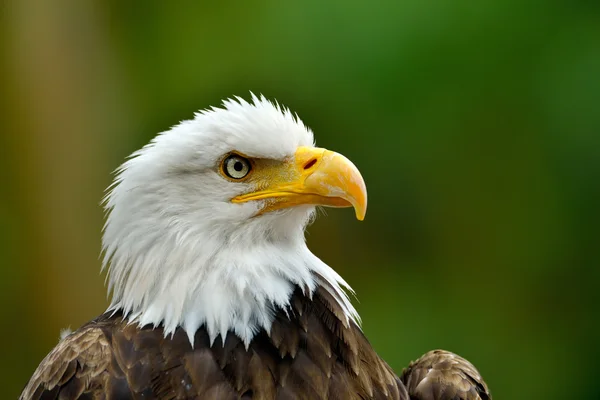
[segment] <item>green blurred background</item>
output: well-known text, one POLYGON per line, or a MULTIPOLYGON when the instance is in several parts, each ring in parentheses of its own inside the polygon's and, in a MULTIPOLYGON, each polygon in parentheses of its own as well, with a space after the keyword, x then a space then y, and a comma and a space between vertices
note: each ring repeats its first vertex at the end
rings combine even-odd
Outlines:
POLYGON ((99 203, 116 166, 159 132, 228 96, 262 93, 293 108, 314 131, 319 145, 344 153, 358 165, 369 187, 369 209, 365 223, 356 222, 350 210, 330 210, 309 229, 307 241, 316 254, 339 271, 357 291, 365 332, 381 355, 398 371, 428 349, 445 348, 467 357, 480 369, 497 399, 600 399, 597 365, 600 354, 599 184, 600 180, 600 2, 589 0, 524 1, 410 0, 366 3, 358 1, 250 2, 177 2, 56 0, 52 2, 22 0, 1 3, 0 137, 2 182, 0 189, 1 390, 4 398, 15 398, 45 354, 57 343, 60 328, 76 327, 104 311, 107 301, 98 259, 103 215, 99 203))

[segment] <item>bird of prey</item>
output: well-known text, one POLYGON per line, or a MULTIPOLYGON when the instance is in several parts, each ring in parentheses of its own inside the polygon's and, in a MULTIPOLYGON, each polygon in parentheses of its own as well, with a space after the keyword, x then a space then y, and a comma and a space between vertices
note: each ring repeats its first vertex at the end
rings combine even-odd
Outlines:
POLYGON ((250 102, 237 98, 224 101, 222 107, 208 109, 158 135, 147 145, 132 155, 119 169, 105 199, 107 218, 103 234, 104 265, 112 301, 107 311, 62 339, 40 364, 23 391, 20 399, 257 399, 424 399, 491 399, 478 371, 467 361, 449 352, 431 351, 398 376, 372 348, 361 329, 359 316, 348 298, 350 288, 343 278, 308 249, 303 232, 319 206, 353 207, 357 218, 363 220, 367 206, 366 186, 357 168, 343 155, 314 146, 313 134, 290 109, 253 94, 250 102))

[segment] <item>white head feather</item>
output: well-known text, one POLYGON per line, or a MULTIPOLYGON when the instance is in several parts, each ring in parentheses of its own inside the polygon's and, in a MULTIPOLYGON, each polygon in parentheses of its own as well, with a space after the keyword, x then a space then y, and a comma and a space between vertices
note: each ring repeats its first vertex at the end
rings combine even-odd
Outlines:
POLYGON ((269 332, 276 307, 287 309, 295 285, 314 291, 319 275, 331 286, 347 317, 358 323, 358 316, 344 290, 350 288, 338 274, 309 251, 305 243, 304 230, 314 213, 315 206, 299 206, 255 216, 261 207, 260 201, 233 204, 230 199, 249 190, 248 183, 225 180, 215 168, 224 155, 235 150, 248 156, 281 160, 293 156, 297 146, 313 146, 313 133, 287 109, 252 95, 252 104, 241 99, 224 101, 223 107, 198 112, 193 120, 185 121, 156 137, 121 166, 105 200, 105 207, 108 213, 103 236, 104 266, 110 266, 107 278, 112 295, 110 311, 121 310, 131 322, 164 326, 165 335, 172 334, 179 325, 186 331, 191 342, 197 329, 205 324, 212 343, 219 334, 224 337, 229 329, 234 332, 248 345, 260 328, 269 332))

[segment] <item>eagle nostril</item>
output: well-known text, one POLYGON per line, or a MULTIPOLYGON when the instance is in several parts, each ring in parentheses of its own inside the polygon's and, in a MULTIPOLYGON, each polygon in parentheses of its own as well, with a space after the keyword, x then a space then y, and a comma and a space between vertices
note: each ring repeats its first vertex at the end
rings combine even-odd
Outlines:
POLYGON ((315 165, 317 161, 315 157, 305 164, 304 169, 304 170, 308 170, 309 169, 315 165))

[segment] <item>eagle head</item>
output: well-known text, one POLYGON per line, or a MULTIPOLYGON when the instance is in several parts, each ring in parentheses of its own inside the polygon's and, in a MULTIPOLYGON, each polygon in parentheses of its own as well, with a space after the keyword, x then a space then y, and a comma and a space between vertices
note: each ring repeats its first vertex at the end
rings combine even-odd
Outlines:
POLYGON ((213 342, 219 334, 224 338, 228 331, 234 331, 247 345, 260 328, 269 332, 275 308, 286 309, 292 292, 296 286, 310 293, 324 279, 350 319, 359 319, 343 288, 350 289, 339 275, 310 252, 305 244, 304 229, 314 214, 316 206, 354 207, 357 219, 363 220, 366 211, 367 199, 365 184, 357 168, 343 155, 314 146, 313 133, 289 110, 253 94, 251 103, 239 98, 223 101, 223 108, 211 108, 157 136, 147 145, 133 154, 119 169, 105 199, 107 218, 103 235, 104 266, 108 267, 107 279, 112 296, 110 311, 121 310, 127 318, 142 325, 162 325, 166 336, 179 328, 186 330, 192 344, 195 331, 205 325, 213 342))

